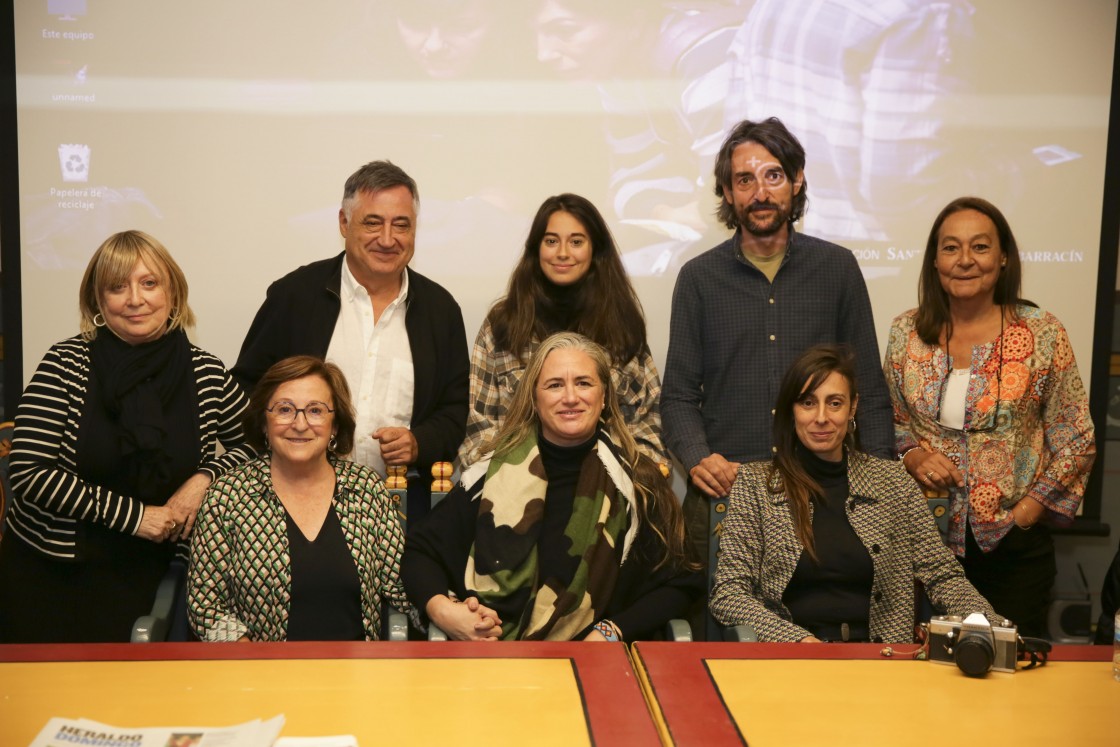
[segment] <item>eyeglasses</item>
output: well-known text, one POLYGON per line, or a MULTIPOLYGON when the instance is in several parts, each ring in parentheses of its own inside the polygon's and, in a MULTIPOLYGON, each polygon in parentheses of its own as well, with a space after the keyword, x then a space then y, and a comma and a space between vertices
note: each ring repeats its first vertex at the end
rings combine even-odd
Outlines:
POLYGON ((302 408, 297 408, 292 401, 283 400, 275 403, 266 410, 271 416, 274 422, 280 425, 288 425, 294 423, 298 415, 302 412, 308 425, 314 426, 323 425, 334 411, 324 403, 316 401, 311 402, 302 408))

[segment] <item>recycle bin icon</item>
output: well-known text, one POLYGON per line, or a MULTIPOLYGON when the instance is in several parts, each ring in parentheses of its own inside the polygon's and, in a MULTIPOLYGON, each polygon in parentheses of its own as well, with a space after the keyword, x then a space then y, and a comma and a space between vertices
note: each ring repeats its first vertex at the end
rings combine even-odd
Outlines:
POLYGON ((87 182, 89 178, 91 148, 87 145, 79 144, 60 144, 58 149, 62 179, 65 182, 87 182))

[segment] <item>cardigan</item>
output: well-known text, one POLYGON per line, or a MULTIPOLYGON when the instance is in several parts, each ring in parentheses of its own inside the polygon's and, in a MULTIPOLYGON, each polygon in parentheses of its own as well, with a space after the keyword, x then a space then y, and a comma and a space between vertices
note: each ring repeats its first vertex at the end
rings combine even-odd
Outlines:
MULTIPOLYGON (((465 434, 469 386, 469 363, 464 323, 459 305, 443 287, 408 267, 409 288, 405 321, 414 367, 413 414, 410 428, 418 444, 417 469, 425 476, 435 461, 453 461, 465 434)), ((250 392, 270 365, 289 356, 306 354, 325 358, 341 307, 340 295, 343 254, 301 267, 271 284, 246 336, 232 374, 250 392)))
MULTIPOLYGON (((77 335, 50 347, 22 395, 16 416, 10 470, 14 498, 8 516, 8 530, 37 551, 60 560, 82 561, 81 521, 96 522, 120 532, 135 534, 143 519, 144 504, 137 499, 82 480, 77 473, 77 447, 91 363, 90 342, 77 335)), ((231 468, 250 459, 255 452, 243 442, 241 416, 247 402, 244 395, 218 358, 192 345, 190 351, 199 406, 198 470, 214 480, 231 468), (221 442, 226 452, 217 457, 217 443, 221 442)))
MULTIPOLYGON (((203 641, 235 641, 245 634, 255 641, 286 640, 292 581, 285 508, 272 488, 269 458, 263 456, 231 472, 210 487, 201 509, 191 545, 191 559, 188 576, 188 614, 194 630, 203 641)), ((398 572, 404 537, 392 500, 379 477, 370 469, 347 460, 334 460, 336 482, 333 505, 358 574, 361 593, 362 623, 368 641, 379 638, 382 601, 386 600, 403 612, 410 612, 398 572)))
POLYGON ((974 431, 965 433, 944 428, 938 422, 942 392, 953 364, 943 347, 922 342, 915 329, 916 309, 903 313, 892 323, 884 366, 894 411, 897 448, 900 453, 917 446, 945 454, 966 476, 966 490, 952 490, 947 542, 959 557, 965 554, 966 524, 971 525, 978 546, 990 552, 1015 524, 1011 509, 1021 499, 1031 497, 1045 507, 1047 520, 1057 523, 1072 522, 1083 497, 1096 450, 1087 397, 1066 331, 1056 317, 1033 306, 1017 305, 1017 320, 1006 326, 998 340, 973 348, 965 410, 965 425, 974 431), (983 429, 994 422, 994 430, 983 429))
MULTIPOLYGON (((849 523, 871 556, 873 567, 869 628, 872 642, 901 643, 912 642, 915 622, 915 580, 922 582, 933 605, 948 614, 963 615, 978 611, 1002 625, 1002 619, 966 579, 963 569, 942 541, 926 500, 900 463, 857 453, 847 455, 849 490, 846 513, 849 523)), ((720 540, 720 556, 710 603, 711 614, 723 625, 751 624, 761 641, 796 642, 811 634, 795 623, 781 599, 803 551, 795 530, 785 492, 771 492, 768 486, 771 462, 754 462, 741 466, 731 492, 720 540)))
MULTIPOLYGON (((480 449, 496 435, 506 415, 517 387, 526 369, 526 363, 539 345, 537 340, 523 351, 523 358, 498 348, 488 316, 477 334, 471 358, 470 381, 470 407, 466 428, 466 438, 459 451, 460 468, 464 469, 481 457, 480 449)), ((620 409, 640 451, 656 463, 669 463, 661 437, 661 421, 659 405, 661 385, 648 345, 641 352, 621 367, 611 366, 611 374, 620 409)))

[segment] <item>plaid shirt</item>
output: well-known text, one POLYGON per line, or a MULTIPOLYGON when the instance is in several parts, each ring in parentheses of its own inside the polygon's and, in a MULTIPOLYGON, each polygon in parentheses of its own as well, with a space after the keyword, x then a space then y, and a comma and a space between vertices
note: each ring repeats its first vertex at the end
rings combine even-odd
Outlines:
MULTIPOLYGON (((188 611, 192 626, 203 641, 235 641, 245 634, 255 641, 285 641, 291 600, 292 576, 285 510, 273 489, 268 459, 264 456, 230 472, 211 486, 200 510, 192 542, 188 587, 188 611)), ((359 577, 364 631, 368 640, 378 639, 382 601, 386 600, 400 611, 412 613, 399 576, 399 566, 405 538, 391 500, 379 477, 366 467, 342 459, 334 463, 336 483, 333 505, 359 577)))
MULTIPOLYGON (((471 406, 468 416, 466 438, 459 451, 460 468, 465 468, 482 456, 477 451, 496 434, 506 414, 526 366, 512 353, 497 348, 490 322, 486 319, 476 338, 471 360, 470 388, 471 406)), ((669 462, 661 437, 661 418, 659 408, 661 385, 659 376, 647 345, 639 357, 631 359, 623 368, 612 367, 612 378, 622 413, 641 452, 658 464, 669 462)), ((536 347, 535 343, 523 352, 527 361, 536 347)))
POLYGON ((780 382, 790 364, 809 347, 822 343, 848 343, 855 354, 859 404, 857 422, 863 449, 882 458, 895 456, 891 405, 881 368, 872 312, 866 286, 853 254, 842 247, 796 232, 773 282, 741 256, 738 231, 730 240, 688 262, 679 274, 673 298, 665 381, 662 397, 666 441, 687 471, 713 452, 737 463, 771 458, 772 411, 780 382))
MULTIPOLYGON (((873 566, 869 627, 873 642, 902 643, 912 642, 915 619, 915 580, 922 582, 932 603, 947 614, 964 615, 979 611, 995 623, 1003 620, 967 580, 962 568, 941 540, 935 521, 918 487, 898 461, 848 455, 849 499, 845 501, 847 519, 871 558, 873 566)), ((720 540, 720 556, 710 603, 711 612, 722 625, 751 624, 761 641, 795 642, 811 634, 794 621, 782 598, 803 551, 793 525, 789 504, 784 492, 771 493, 768 486, 770 461, 742 465, 732 489, 720 540)))

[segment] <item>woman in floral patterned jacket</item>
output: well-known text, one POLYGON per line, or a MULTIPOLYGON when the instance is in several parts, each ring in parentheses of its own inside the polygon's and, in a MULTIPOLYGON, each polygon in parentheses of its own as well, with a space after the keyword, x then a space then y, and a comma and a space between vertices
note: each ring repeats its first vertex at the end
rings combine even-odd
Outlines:
POLYGON ((919 284, 919 306, 893 320, 884 367, 894 406, 897 449, 908 472, 930 494, 949 492, 951 499, 946 542, 963 563, 968 578, 994 606, 1017 622, 1024 635, 1045 635, 1049 592, 1056 572, 1053 543, 1046 525, 1071 522, 1082 499, 1095 454, 1094 434, 1086 394, 1067 334, 1056 317, 1021 299, 1021 261, 1008 221, 995 206, 977 197, 954 199, 938 216, 928 238, 919 284))

